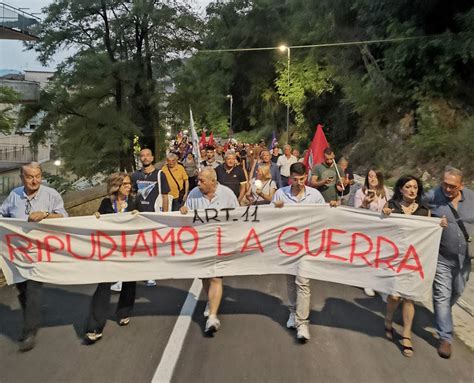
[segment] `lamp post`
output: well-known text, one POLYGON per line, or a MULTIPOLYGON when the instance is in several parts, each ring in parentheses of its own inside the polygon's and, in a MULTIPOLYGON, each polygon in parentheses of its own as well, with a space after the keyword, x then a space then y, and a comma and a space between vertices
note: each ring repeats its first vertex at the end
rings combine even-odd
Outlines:
POLYGON ((286 122, 286 128, 287 138, 286 142, 288 145, 289 141, 289 124, 290 104, 289 100, 290 84, 290 67, 291 51, 290 47, 285 45, 281 45, 280 47, 279 45, 279 50, 283 52, 286 50, 287 52, 287 97, 288 97, 287 101, 286 122))
POLYGON ((229 121, 229 137, 231 137, 233 136, 232 123, 233 105, 233 98, 232 94, 228 94, 226 97, 229 99, 230 105, 230 112, 229 121))

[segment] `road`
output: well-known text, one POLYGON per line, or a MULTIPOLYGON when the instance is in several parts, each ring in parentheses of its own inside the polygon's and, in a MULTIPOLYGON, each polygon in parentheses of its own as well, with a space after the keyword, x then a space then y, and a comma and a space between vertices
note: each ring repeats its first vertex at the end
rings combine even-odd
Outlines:
MULTIPOLYGON (((416 354, 411 358, 404 358, 397 342, 390 342, 384 338, 383 323, 384 304, 380 297, 368 299, 359 288, 312 280, 311 342, 304 344, 296 343, 294 331, 285 328, 287 317, 285 276, 225 277, 224 297, 220 317, 223 328, 212 337, 203 335, 204 319, 202 315, 205 303, 202 293, 195 310, 180 353, 175 349, 177 360, 171 382, 445 382, 473 382, 474 370, 474 355, 461 341, 455 340, 453 356, 450 360, 440 359, 436 352, 436 342, 430 330, 432 314, 422 306, 417 306, 414 327, 413 342, 416 354)), ((112 303, 109 321, 104 331, 104 338, 92 346, 82 345, 80 338, 94 285, 62 286, 44 285, 43 326, 38 335, 38 344, 34 350, 23 354, 18 352, 16 341, 21 329, 21 314, 14 287, 0 287, 0 383, 19 382, 151 382, 172 333, 191 284, 191 280, 159 280, 158 287, 150 288, 139 282, 135 314, 129 327, 119 327, 114 321, 112 303)), ((398 313, 396 328, 400 333, 400 313, 398 313)))

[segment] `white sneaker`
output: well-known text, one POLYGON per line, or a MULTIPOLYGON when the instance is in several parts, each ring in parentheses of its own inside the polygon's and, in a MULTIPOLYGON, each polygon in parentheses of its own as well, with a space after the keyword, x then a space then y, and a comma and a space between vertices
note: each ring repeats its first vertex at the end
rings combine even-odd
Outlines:
POLYGON ((290 313, 287 323, 286 322, 286 327, 289 329, 296 329, 296 317, 295 313, 290 313))
POLYGON ((373 289, 369 288, 364 288, 364 291, 365 295, 369 296, 370 297, 374 297, 375 295, 375 291, 373 289))
POLYGON ((219 320, 216 316, 208 317, 205 328, 205 332, 211 334, 219 330, 219 329, 221 325, 219 320))
POLYGON ((116 292, 121 292, 122 288, 122 282, 116 282, 115 284, 111 285, 110 290, 116 292))
POLYGON ((147 280, 146 282, 146 286, 149 287, 155 287, 157 285, 155 280, 147 280))
POLYGON ((310 335, 309 328, 308 324, 304 323, 297 327, 297 339, 301 341, 307 341, 310 339, 310 335))
POLYGON ((207 302, 205 309, 203 313, 203 315, 205 318, 209 317, 209 302, 207 302))

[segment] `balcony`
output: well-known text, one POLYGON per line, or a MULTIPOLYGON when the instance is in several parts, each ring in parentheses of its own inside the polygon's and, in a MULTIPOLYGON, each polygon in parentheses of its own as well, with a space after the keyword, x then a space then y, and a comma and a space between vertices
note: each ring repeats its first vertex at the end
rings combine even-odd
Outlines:
POLYGON ((40 21, 40 19, 33 15, 25 12, 21 9, 16 8, 2 2, 0 2, 0 39, 23 40, 34 41, 38 39, 35 35, 35 27, 37 27, 40 21))

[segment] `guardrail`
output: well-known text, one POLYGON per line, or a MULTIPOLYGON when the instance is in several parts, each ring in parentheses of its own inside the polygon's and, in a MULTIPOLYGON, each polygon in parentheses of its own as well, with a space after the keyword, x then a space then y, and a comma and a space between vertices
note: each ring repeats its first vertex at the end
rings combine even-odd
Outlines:
POLYGON ((20 176, 0 176, 0 194, 5 195, 9 194, 11 190, 15 188, 16 187, 21 185, 21 181, 19 177, 20 176))
POLYGON ((16 8, 2 2, 0 2, 0 27, 6 28, 15 31, 20 32, 29 36, 34 36, 34 28, 40 23, 40 19, 34 15, 26 12, 22 9, 16 8))

